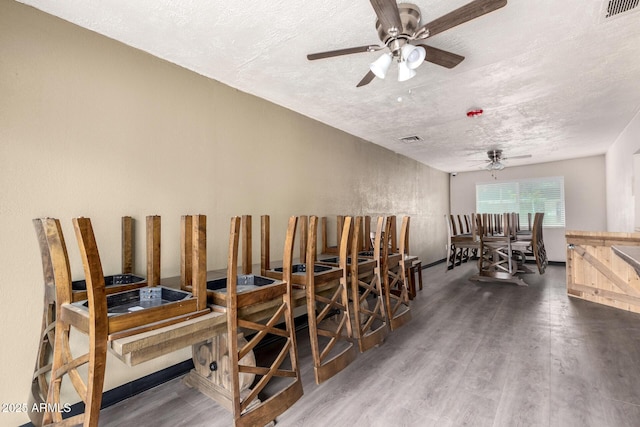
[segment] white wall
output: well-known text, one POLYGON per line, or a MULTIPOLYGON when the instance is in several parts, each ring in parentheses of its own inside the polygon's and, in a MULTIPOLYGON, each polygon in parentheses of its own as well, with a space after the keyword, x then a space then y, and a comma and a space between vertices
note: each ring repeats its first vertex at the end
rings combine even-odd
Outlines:
POLYGON ((607 231, 614 232, 634 232, 635 216, 640 214, 635 212, 636 199, 640 197, 640 188, 634 188, 633 182, 638 179, 639 170, 634 172, 634 156, 640 149, 640 111, 634 118, 611 146, 606 155, 607 231))
MULTIPOLYGON (((602 231, 606 228, 605 189, 605 160, 604 156, 591 157, 526 166, 514 167, 508 167, 496 173, 498 181, 504 181, 552 176, 564 176, 566 230, 581 230, 602 231)), ((475 189, 476 183, 485 183, 494 181, 489 172, 484 170, 475 172, 463 172, 451 177, 450 182, 451 213, 459 214, 475 212, 475 189)), ((552 228, 544 227, 544 239, 548 257, 552 261, 566 261, 565 228, 552 228)))
MULTIPOLYGON (((0 344, 0 403, 26 403, 39 339, 43 297, 42 272, 37 242, 31 219, 50 215, 61 220, 75 278, 83 273, 70 219, 77 216, 91 217, 106 275, 120 271, 120 216, 129 214, 138 220, 137 270, 144 269, 143 223, 145 215, 162 215, 162 277, 179 275, 179 223, 181 214, 207 214, 209 269, 225 267, 230 216, 251 213, 257 226, 259 214, 271 214, 272 251, 283 246, 286 222, 289 215, 388 214, 411 215, 411 249, 427 263, 441 259, 447 233, 440 219, 449 210, 448 175, 286 109, 241 92, 16 2, 0 0, 0 344)), ((106 390, 189 358, 191 349, 184 350, 130 369, 111 356, 107 363, 106 390)), ((0 426, 26 423, 27 415, 0 413, 0 426)), ((259 260, 259 239, 254 238, 254 260, 259 260)))

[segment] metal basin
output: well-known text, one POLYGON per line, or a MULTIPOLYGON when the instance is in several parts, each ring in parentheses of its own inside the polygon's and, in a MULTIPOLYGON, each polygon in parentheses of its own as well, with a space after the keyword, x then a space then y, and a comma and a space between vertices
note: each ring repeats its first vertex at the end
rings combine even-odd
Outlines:
MULTIPOLYGON (((298 273, 306 273, 307 271, 307 265, 303 263, 304 264, 293 264, 292 267, 292 272, 293 274, 298 273)), ((313 272, 316 273, 324 272, 332 269, 330 268, 332 267, 326 266, 318 265, 314 265, 313 272)), ((280 272, 284 272, 282 267, 277 267, 279 268, 274 268, 274 271, 280 272)))
MULTIPOLYGON (((250 275, 238 275, 237 282, 237 293, 245 292, 256 289, 263 286, 270 285, 276 282, 276 280, 260 276, 250 275)), ((227 277, 206 282, 207 284, 207 290, 223 293, 227 293, 227 277)))
MULTIPOLYGON (((144 278, 130 274, 121 274, 115 275, 105 276, 105 286, 107 287, 119 285, 132 284, 141 283, 146 282, 144 278)), ((72 281, 72 291, 86 291, 87 289, 85 280, 72 281)))
MULTIPOLYGON (((145 287, 133 290, 107 295, 107 311, 109 316, 114 315, 134 312, 182 300, 191 297, 191 293, 180 290, 166 288, 161 286, 154 287, 145 287)), ((76 303, 82 307, 88 309, 88 301, 87 300, 76 303)))
MULTIPOLYGON (((331 264, 339 264, 339 257, 333 257, 329 258, 326 258, 318 260, 318 262, 326 263, 331 264)), ((362 258, 358 258, 358 263, 360 263, 368 261, 368 259, 362 258)), ((352 260, 351 256, 347 257, 347 263, 351 265, 351 258, 352 260)))
POLYGON ((358 255, 361 256, 372 257, 374 256, 374 252, 372 251, 362 251, 364 252, 359 252, 358 255))

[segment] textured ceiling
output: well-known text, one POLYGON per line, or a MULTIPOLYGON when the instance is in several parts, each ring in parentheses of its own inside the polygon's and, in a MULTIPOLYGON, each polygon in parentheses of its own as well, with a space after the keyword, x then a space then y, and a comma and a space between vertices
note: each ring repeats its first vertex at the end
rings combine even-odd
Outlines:
MULTIPOLYGON (((248 93, 261 97, 446 172, 479 169, 488 149, 503 149, 505 157, 532 154, 531 158, 507 160, 506 165, 531 164, 604 153, 640 109, 640 7, 605 20, 607 0, 512 0, 503 8, 429 38, 429 45, 465 56, 465 60, 453 70, 424 62, 413 79, 399 83, 394 72, 363 87, 355 88, 379 53, 362 53, 313 61, 305 59, 308 53, 379 43, 375 27, 376 16, 368 0, 307 2, 303 1, 137 0, 23 0, 24 3, 164 59, 248 93), (476 108, 484 109, 482 117, 467 118, 466 111, 476 108), (398 140, 409 135, 418 135, 424 140, 409 144, 398 140)), ((464 5, 471 0, 422 0, 413 2, 422 10, 422 24, 464 5)))

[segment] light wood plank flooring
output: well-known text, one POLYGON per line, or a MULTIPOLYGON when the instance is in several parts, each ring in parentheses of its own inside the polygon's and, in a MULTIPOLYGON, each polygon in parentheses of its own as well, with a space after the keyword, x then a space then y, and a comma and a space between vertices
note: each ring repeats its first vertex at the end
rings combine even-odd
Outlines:
MULTIPOLYGON (((425 288, 412 303, 413 319, 408 325, 392 333, 383 345, 359 356, 347 369, 318 387, 314 382, 306 328, 298 334, 305 396, 276 420, 279 426, 506 426, 598 426, 640 426, 640 315, 569 298, 565 291, 565 267, 550 266, 545 275, 532 274, 525 277, 530 287, 468 281, 476 266, 470 263, 446 273, 443 263, 423 271, 425 288)), ((218 405, 176 379, 101 411, 100 426, 232 426, 232 417, 218 405)))

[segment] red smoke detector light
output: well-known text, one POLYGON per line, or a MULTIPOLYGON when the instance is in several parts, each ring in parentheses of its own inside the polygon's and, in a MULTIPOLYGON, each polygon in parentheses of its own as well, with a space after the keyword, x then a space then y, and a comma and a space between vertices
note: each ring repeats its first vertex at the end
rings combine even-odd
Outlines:
POLYGON ((481 116, 483 114, 483 110, 481 109, 474 109, 476 110, 471 110, 467 112, 467 117, 471 117, 470 118, 481 116))

